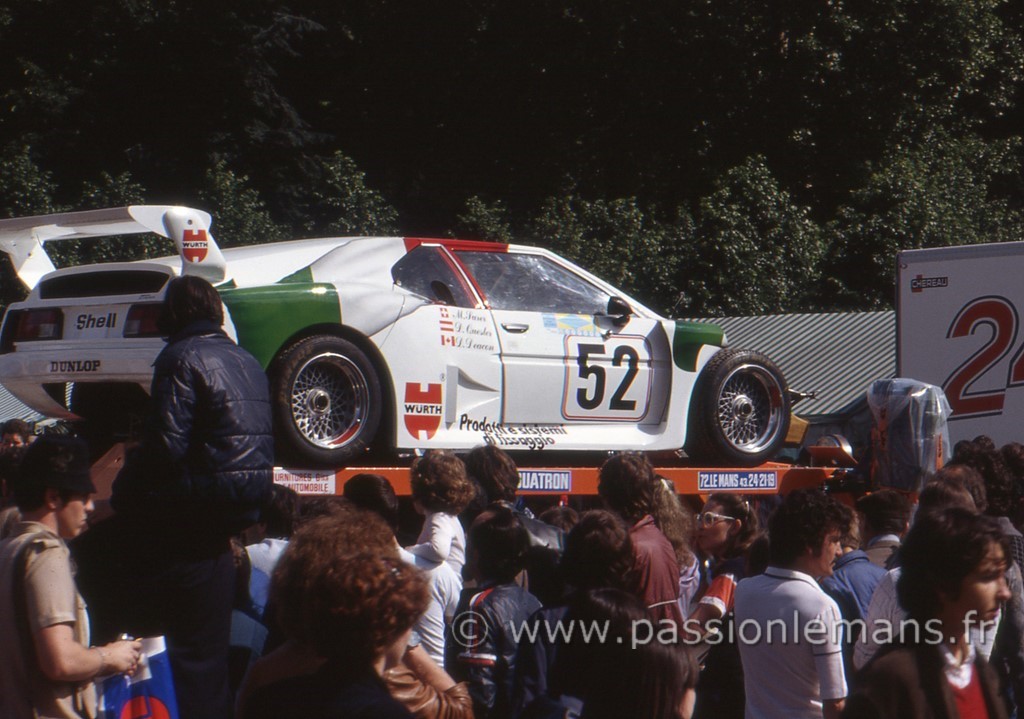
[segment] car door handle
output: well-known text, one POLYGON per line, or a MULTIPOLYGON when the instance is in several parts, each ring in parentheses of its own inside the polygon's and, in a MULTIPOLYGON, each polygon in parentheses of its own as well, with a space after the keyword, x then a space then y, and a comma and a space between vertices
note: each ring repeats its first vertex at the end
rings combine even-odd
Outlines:
POLYGON ((522 333, 526 332, 529 328, 529 324, 511 323, 502 323, 502 327, 508 332, 513 333, 522 333))

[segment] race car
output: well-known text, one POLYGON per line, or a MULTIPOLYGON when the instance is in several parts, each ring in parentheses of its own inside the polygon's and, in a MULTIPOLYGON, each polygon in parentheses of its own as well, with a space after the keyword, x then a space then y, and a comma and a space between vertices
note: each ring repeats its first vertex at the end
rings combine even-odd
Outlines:
POLYGON ((488 442, 509 450, 680 450, 707 463, 751 467, 773 457, 787 439, 792 401, 780 369, 758 352, 727 348, 724 333, 715 325, 666 319, 566 259, 541 248, 488 242, 401 237, 354 237, 309 239, 221 249, 212 238, 210 214, 192 208, 148 205, 0 220, 0 244, 30 292, 26 300, 10 305, 0 331, 0 380, 19 399, 43 414, 111 428, 143 413, 155 356, 164 345, 156 323, 166 283, 178 273, 201 275, 217 287, 225 308, 225 331, 258 359, 269 375, 281 460, 309 467, 343 467, 372 450, 411 452, 433 448, 465 450, 488 442), (55 269, 43 246, 57 240, 152 232, 174 240, 178 255, 152 260, 55 269))

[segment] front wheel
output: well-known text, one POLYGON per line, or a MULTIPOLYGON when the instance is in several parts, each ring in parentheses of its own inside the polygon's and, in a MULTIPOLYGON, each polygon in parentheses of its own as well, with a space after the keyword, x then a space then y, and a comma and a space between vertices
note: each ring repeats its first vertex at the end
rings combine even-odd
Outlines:
POLYGON ((791 405, 783 375, 773 362, 762 354, 746 350, 724 349, 713 356, 699 377, 690 415, 686 451, 691 458, 742 467, 755 466, 772 458, 784 444, 789 428, 791 405))
POLYGON ((358 346, 342 338, 326 335, 318 335, 300 341, 288 349, 281 357, 271 379, 275 420, 285 453, 298 461, 310 466, 335 468, 343 466, 365 452, 373 441, 380 427, 383 411, 381 383, 374 364, 358 346))

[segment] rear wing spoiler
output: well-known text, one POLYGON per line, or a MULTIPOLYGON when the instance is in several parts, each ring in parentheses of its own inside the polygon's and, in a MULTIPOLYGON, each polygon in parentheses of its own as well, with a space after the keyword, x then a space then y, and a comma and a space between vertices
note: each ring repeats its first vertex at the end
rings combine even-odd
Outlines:
POLYGON ((9 256, 19 278, 31 290, 45 274, 55 269, 44 247, 47 242, 68 239, 146 233, 151 232, 173 240, 182 261, 181 273, 200 276, 215 284, 224 280, 226 275, 226 261, 210 232, 211 217, 208 213, 190 208, 177 206, 137 205, 125 207, 53 214, 0 220, 0 249, 9 256))

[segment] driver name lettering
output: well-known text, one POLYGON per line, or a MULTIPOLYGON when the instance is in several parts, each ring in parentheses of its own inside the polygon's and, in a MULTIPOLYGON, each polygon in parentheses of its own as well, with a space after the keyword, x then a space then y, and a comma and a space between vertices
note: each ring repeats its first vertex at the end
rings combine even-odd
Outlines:
POLYGON ((464 308, 440 307, 439 325, 441 346, 448 347, 493 352, 497 350, 494 338, 494 332, 487 314, 464 308))

